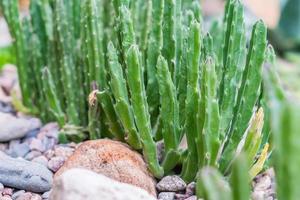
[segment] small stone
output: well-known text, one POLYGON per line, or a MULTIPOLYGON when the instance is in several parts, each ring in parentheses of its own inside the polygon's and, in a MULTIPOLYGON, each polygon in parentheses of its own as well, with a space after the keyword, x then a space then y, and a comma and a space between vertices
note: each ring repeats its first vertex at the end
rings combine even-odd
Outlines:
POLYGON ((50 193, 50 191, 48 191, 44 193, 43 192, 42 197, 44 199, 49 199, 50 193))
POLYGON ((51 158, 48 163, 48 167, 51 171, 56 172, 59 170, 64 163, 65 162, 65 158, 60 156, 56 156, 56 157, 51 158))
POLYGON ((168 176, 164 177, 161 181, 160 180, 156 186, 156 188, 160 191, 164 191, 175 192, 184 190, 186 188, 186 184, 179 176, 175 175, 170 175, 172 176, 168 176))
POLYGON ((49 123, 45 125, 45 126, 41 128, 40 133, 40 134, 44 134, 46 136, 52 138, 56 138, 57 140, 59 132, 59 127, 57 123, 52 123, 54 122, 50 123, 49 123))
POLYGON ((185 199, 186 200, 197 200, 197 196, 193 195, 194 196, 191 196, 185 199))
POLYGON ((188 184, 186 188, 186 195, 191 196, 195 194, 196 183, 194 182, 192 182, 188 184))
POLYGON ((44 145, 43 144, 41 140, 35 138, 31 141, 30 145, 30 149, 32 150, 41 151, 39 152, 44 152, 46 150, 44 145))
POLYGON ((13 189, 11 188, 4 188, 2 191, 2 195, 7 195, 11 196, 13 193, 13 189))
POLYGON ((38 133, 39 133, 40 129, 35 129, 27 133, 25 137, 26 139, 33 138, 37 137, 38 133))
POLYGON ((42 197, 41 196, 37 194, 33 194, 30 200, 42 200, 42 197))
POLYGON ((55 156, 55 154, 54 150, 50 149, 44 153, 44 155, 48 160, 55 156))
POLYGON ((32 193, 28 192, 22 194, 20 194, 16 200, 32 200, 32 195, 33 197, 32 193))
POLYGON ((50 190, 51 187, 53 174, 43 165, 32 162, 26 161, 28 160, 18 159, 12 158, 0 152, 0 182, 7 186, 28 191, 37 192, 44 192, 50 190))
POLYGON ((54 147, 58 142, 58 140, 54 138, 52 138, 44 137, 42 140, 43 146, 44 146, 46 150, 53 149, 54 147))
POLYGON ((5 195, 1 197, 0 196, 0 200, 12 200, 12 199, 9 195, 5 195))
POLYGON ((175 192, 161 192, 160 194, 159 192, 158 199, 159 200, 174 200, 175 198, 175 192))
POLYGON ((31 160, 35 158, 36 157, 40 156, 43 154, 41 152, 37 151, 34 150, 34 151, 29 152, 24 158, 27 160, 31 160))
POLYGON ((30 150, 29 145, 26 143, 22 143, 14 145, 9 149, 9 155, 11 155, 13 157, 24 157, 30 150))
POLYGON ((257 183, 255 185, 254 190, 259 191, 264 191, 271 187, 271 182, 272 184, 270 176, 266 175, 262 177, 261 177, 257 183))
POLYGON ((42 155, 37 157, 33 159, 32 158, 32 162, 35 162, 43 165, 47 167, 48 163, 48 159, 44 156, 42 155))
POLYGON ((72 148, 68 147, 59 146, 55 148, 54 153, 55 151, 55 156, 57 156, 67 158, 71 156, 73 154, 74 150, 72 148))
POLYGON ((13 192, 12 199, 15 200, 21 195, 25 193, 25 191, 24 190, 20 190, 18 191, 14 193, 13 192))

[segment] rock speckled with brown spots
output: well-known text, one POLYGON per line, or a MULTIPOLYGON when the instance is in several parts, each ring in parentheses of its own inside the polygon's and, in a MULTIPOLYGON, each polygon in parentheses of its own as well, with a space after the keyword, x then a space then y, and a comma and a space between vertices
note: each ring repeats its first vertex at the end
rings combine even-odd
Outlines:
POLYGON ((131 184, 139 187, 147 191, 151 194, 156 197, 155 183, 154 179, 147 169, 147 166, 140 154, 134 151, 127 145, 123 143, 116 141, 105 139, 97 140, 83 142, 75 151, 66 161, 63 166, 59 169, 55 175, 55 178, 59 177, 62 173, 69 169, 74 168, 82 168, 87 169, 106 176, 111 178, 120 182, 131 184))

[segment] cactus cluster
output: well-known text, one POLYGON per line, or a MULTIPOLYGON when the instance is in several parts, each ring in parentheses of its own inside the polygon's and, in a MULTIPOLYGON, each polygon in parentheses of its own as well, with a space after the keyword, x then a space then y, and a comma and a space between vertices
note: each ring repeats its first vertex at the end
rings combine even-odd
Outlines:
MULTIPOLYGON (((259 21, 254 25, 250 42, 246 37, 243 12, 243 7, 239 0, 227 0, 223 23, 214 26, 210 34, 204 34, 201 27, 202 23, 200 4, 198 0, 47 0, 31 0, 30 15, 22 18, 18 15, 17 0, 0 0, 2 9, 8 23, 15 42, 20 80, 24 105, 39 113, 44 120, 56 119, 65 132, 80 133, 74 136, 77 140, 84 139, 88 130, 91 140, 103 137, 115 138, 126 142, 136 150, 142 150, 151 172, 157 177, 161 177, 172 170, 176 166, 182 166, 181 176, 188 182, 194 180, 198 171, 203 167, 208 166, 219 168, 222 174, 232 177, 232 184, 246 177, 239 165, 234 164, 241 153, 249 165, 242 166, 254 177, 261 169, 268 151, 268 143, 265 135, 269 132, 263 130, 264 116, 261 94, 263 64, 266 58, 266 28, 263 22, 259 21), (165 149, 162 161, 158 160, 156 142, 163 140, 165 149), (180 143, 186 138, 188 149, 180 149, 180 143)), ((209 171, 207 181, 218 181, 220 172, 209 171)), ((206 186, 200 184, 200 194, 206 194, 206 186)), ((239 199, 239 191, 233 191, 232 195, 239 199)), ((62 139, 69 139, 66 135, 62 135, 62 139)), ((226 194, 227 187, 222 188, 226 194)))

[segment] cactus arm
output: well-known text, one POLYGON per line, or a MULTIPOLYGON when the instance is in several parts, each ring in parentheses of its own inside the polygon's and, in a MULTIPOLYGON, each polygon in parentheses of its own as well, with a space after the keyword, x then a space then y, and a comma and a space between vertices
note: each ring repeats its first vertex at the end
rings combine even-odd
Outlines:
POLYGON ((123 141, 124 139, 124 130, 122 130, 122 128, 120 124, 117 116, 113 106, 112 99, 108 91, 104 90, 105 91, 98 92, 97 95, 98 103, 99 101, 101 105, 108 121, 108 126, 111 133, 119 140, 123 141))
POLYGON ((163 42, 162 24, 163 18, 164 4, 164 0, 152 0, 153 9, 152 10, 152 17, 153 15, 152 24, 152 28, 149 35, 148 47, 146 55, 147 55, 146 65, 147 79, 147 87, 146 89, 148 102, 149 106, 149 110, 152 117, 157 108, 159 103, 159 93, 157 90, 158 85, 156 77, 156 66, 158 57, 162 48, 163 42))
MULTIPOLYGON (((183 27, 182 29, 183 33, 182 35, 183 39, 182 50, 182 59, 180 64, 179 73, 176 83, 178 83, 177 88, 178 99, 179 105, 179 113, 185 113, 185 103, 187 92, 187 71, 188 55, 187 51, 188 47, 188 34, 187 27, 183 27)), ((182 130, 185 122, 185 116, 184 114, 179 116, 180 118, 180 124, 182 130)), ((181 130, 181 138, 184 133, 181 130)))
POLYGON ((232 190, 232 200, 249 199, 250 199, 250 187, 249 185, 250 179, 248 171, 249 169, 249 165, 247 161, 247 159, 244 153, 241 153, 235 160, 233 163, 232 172, 229 179, 230 179, 230 183, 232 190))
POLYGON ((43 87, 44 93, 47 100, 47 102, 49 106, 49 110, 52 112, 56 119, 60 127, 63 127, 65 123, 65 116, 61 108, 59 99, 58 99, 54 82, 51 74, 48 68, 44 68, 42 73, 43 87))
POLYGON ((122 5, 120 8, 121 27, 122 44, 123 52, 127 52, 131 45, 136 43, 136 38, 133 26, 133 24, 130 11, 129 10, 127 6, 122 5))
POLYGON ((234 112, 234 106, 236 102, 239 85, 240 78, 241 74, 239 73, 244 65, 246 52, 245 51, 246 42, 245 37, 245 27, 243 17, 243 6, 239 1, 235 1, 231 6, 230 4, 228 21, 226 21, 226 30, 224 52, 223 75, 221 84, 222 88, 220 91, 220 110, 221 116, 220 127, 221 139, 223 140, 225 137, 231 122, 234 112))
POLYGON ((176 59, 175 61, 176 49, 176 43, 175 26, 176 8, 175 4, 175 0, 165 0, 164 9, 164 14, 163 35, 163 43, 162 54, 166 59, 168 61, 168 65, 173 78, 175 72, 175 65, 176 59))
POLYGON ((106 88, 106 73, 104 61, 103 42, 103 25, 99 14, 101 13, 101 5, 94 0, 85 0, 84 10, 86 14, 84 27, 86 27, 86 34, 84 38, 84 45, 86 49, 86 56, 88 59, 87 66, 88 64, 88 84, 90 84, 94 81, 97 81, 98 85, 101 90, 106 88))
MULTIPOLYGON (((165 172, 173 168, 178 162, 175 158, 179 159, 179 156, 176 157, 172 156, 166 156, 168 154, 170 154, 170 151, 176 151, 180 140, 179 129, 180 131, 179 122, 179 111, 177 99, 175 86, 172 80, 171 74, 169 70, 167 61, 160 55, 158 59, 157 70, 157 77, 159 85, 160 101, 161 101, 160 114, 162 121, 162 133, 164 141, 165 146, 165 157, 163 164, 165 172)), ((175 153, 171 153, 172 155, 175 153)))
MULTIPOLYGON (((145 23, 141 24, 143 25, 141 32, 140 41, 140 45, 144 55, 144 52, 145 54, 147 49, 148 43, 148 38, 151 26, 152 10, 152 0, 147 0, 146 5, 145 4, 146 8, 144 15, 143 13, 144 17, 143 16, 145 23)), ((137 22, 140 23, 140 21, 137 22)))
MULTIPOLYGON (((202 80, 203 82, 201 83, 202 87, 202 91, 204 91, 204 96, 200 96, 205 100, 205 106, 204 110, 205 115, 204 119, 205 119, 201 137, 204 137, 199 139, 205 140, 206 145, 204 146, 205 150, 204 155, 205 153, 205 159, 207 164, 213 165, 217 166, 217 157, 220 145, 219 136, 219 125, 220 119, 218 102, 217 97, 217 79, 215 71, 215 66, 214 62, 212 58, 208 57, 204 66, 203 65, 202 80)), ((202 148, 201 146, 197 148, 202 148)))
POLYGON ((228 162, 231 159, 234 152, 247 128, 259 96, 260 88, 262 80, 262 65, 264 60, 266 47, 266 27, 262 21, 258 21, 255 25, 252 32, 252 36, 248 53, 247 58, 246 66, 243 72, 242 82, 238 94, 237 103, 235 107, 234 116, 232 123, 229 137, 229 141, 224 152, 223 158, 228 161, 223 162, 222 160, 222 170, 224 170, 225 165, 228 165, 228 162))
POLYGON ((138 149, 142 148, 141 144, 140 137, 137 132, 136 125, 135 127, 133 112, 129 102, 125 79, 124 80, 122 68, 119 62, 118 63, 118 58, 116 50, 111 42, 110 42, 108 46, 108 51, 109 65, 111 80, 110 85, 115 101, 114 107, 117 114, 125 130, 125 139, 133 148, 138 149))
POLYGON ((63 0, 59 0, 56 2, 56 6, 57 14, 55 20, 57 25, 57 29, 62 56, 61 60, 60 60, 62 76, 63 83, 66 100, 66 107, 67 105, 66 112, 68 117, 68 121, 74 125, 78 125, 80 121, 78 115, 76 107, 76 92, 71 88, 75 86, 74 78, 71 73, 74 67, 73 59, 71 53, 72 53, 71 48, 71 43, 68 38, 69 38, 68 25, 67 18, 66 14, 67 14, 66 8, 63 0))
POLYGON ((174 67, 175 65, 174 74, 174 80, 176 87, 178 84, 180 76, 180 72, 182 57, 183 35, 182 37, 182 33, 183 31, 182 16, 182 0, 175 0, 175 60, 174 67))
POLYGON ((199 80, 199 66, 201 43, 201 37, 200 24, 195 20, 191 22, 189 44, 188 55, 191 56, 187 59, 189 60, 187 71, 187 84, 186 110, 186 120, 185 124, 187 141, 188 147, 188 155, 189 155, 183 164, 183 168, 181 176, 182 176, 184 180, 189 181, 193 180, 196 174, 198 167, 197 162, 198 164, 198 157, 202 157, 197 155, 197 151, 195 139, 199 133, 197 124, 198 118, 199 101, 200 97, 198 82, 199 80))
POLYGON ((197 174, 196 193, 197 197, 201 199, 202 198, 206 200, 232 200, 232 193, 230 187, 228 183, 224 178, 216 169, 208 167, 205 167, 199 171, 198 176, 197 174))
POLYGON ((150 117, 147 104, 146 97, 145 89, 142 77, 143 75, 142 69, 140 61, 140 53, 136 45, 132 45, 126 54, 127 72, 127 79, 130 91, 131 97, 131 103, 132 105, 136 123, 143 145, 143 152, 146 159, 148 163, 150 171, 157 177, 161 177, 163 174, 163 168, 159 165, 157 156, 156 145, 152 137, 152 133, 150 121, 150 117))

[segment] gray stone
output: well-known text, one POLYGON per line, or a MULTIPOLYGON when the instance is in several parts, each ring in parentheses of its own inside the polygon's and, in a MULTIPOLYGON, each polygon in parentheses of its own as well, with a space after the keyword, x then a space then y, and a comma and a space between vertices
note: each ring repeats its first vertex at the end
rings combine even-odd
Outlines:
POLYGON ((39 135, 47 136, 48 137, 57 139, 58 137, 59 131, 59 127, 57 123, 49 123, 47 124, 43 127, 42 128, 40 131, 39 135))
POLYGON ((24 137, 29 131, 39 128, 41 125, 41 123, 39 119, 33 118, 25 119, 27 118, 18 118, 10 114, 0 112, 0 142, 3 142, 24 137))
POLYGON ((24 158, 27 160, 31 160, 34 159, 34 158, 39 156, 43 154, 42 153, 38 151, 33 151, 29 152, 24 158))
POLYGON ((44 193, 43 192, 42 197, 44 199, 49 199, 50 193, 50 191, 48 191, 44 193))
POLYGON ((41 125, 40 119, 32 118, 27 119, 23 118, 18 118, 10 114, 0 112, 0 142, 5 142, 14 139, 22 138, 23 137, 30 131, 39 128, 41 125))
POLYGON ((55 138, 51 138, 45 137, 42 139, 43 146, 44 146, 46 150, 53 149, 54 147, 58 142, 59 141, 55 138))
POLYGON ((32 162, 35 162, 43 165, 47 167, 48 163, 48 159, 44 156, 42 155, 37 157, 36 156, 33 160, 32 158, 32 162))
POLYGON ((175 175, 170 175, 172 176, 167 176, 162 179, 162 180, 157 183, 156 188, 160 191, 171 192, 175 192, 185 190, 186 186, 187 186, 186 184, 179 176, 175 175))
POLYGON ((7 186, 28 191, 37 192, 44 192, 50 190, 52 182, 52 178, 53 174, 44 166, 40 164, 19 159, 12 158, 8 156, 1 152, 0 153, 0 182, 7 186))
POLYGON ((161 192, 160 194, 159 192, 158 199, 159 200, 174 200, 175 198, 175 192, 161 192))
POLYGON ((65 162, 65 158, 60 156, 56 156, 56 157, 51 158, 48 163, 48 167, 51 171, 56 172, 57 172, 64 163, 65 162))
POLYGON ((21 144, 16 144, 12 146, 9 150, 9 155, 11 155, 13 157, 24 157, 30 150, 29 145, 26 143, 19 143, 21 144))
POLYGON ((155 200, 155 198, 148 193, 142 189, 129 184, 121 183, 100 174, 95 173, 91 171, 83 169, 74 169, 74 168, 65 172, 56 179, 55 179, 49 200, 97 200, 101 199, 110 200, 155 200))
POLYGON ((15 200, 21 195, 25 193, 25 191, 24 190, 20 190, 16 192, 11 196, 13 200, 15 200))
POLYGON ((36 138, 33 138, 30 144, 30 146, 29 144, 31 150, 35 150, 37 151, 44 152, 46 149, 42 141, 36 138))
POLYGON ((33 138, 37 136, 40 130, 41 129, 35 129, 31 131, 26 134, 25 138, 30 139, 28 138, 33 138))

